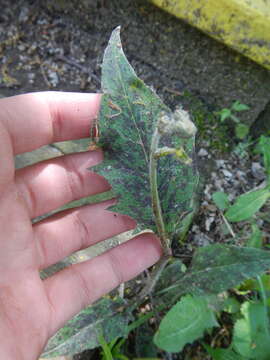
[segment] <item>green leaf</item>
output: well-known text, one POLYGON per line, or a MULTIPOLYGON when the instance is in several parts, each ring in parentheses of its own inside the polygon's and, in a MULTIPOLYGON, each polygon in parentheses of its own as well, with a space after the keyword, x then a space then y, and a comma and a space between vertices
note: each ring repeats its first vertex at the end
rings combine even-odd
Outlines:
POLYGON ((218 294, 239 284, 244 280, 260 275, 270 268, 270 252, 253 248, 230 246, 216 244, 197 249, 194 255, 191 267, 186 274, 172 285, 159 292, 159 294, 171 290, 176 297, 186 293, 194 293, 199 295, 210 294, 218 294))
POLYGON ((223 122, 228 118, 230 118, 232 114, 230 109, 225 108, 223 109, 219 112, 221 122, 223 122))
POLYGON ((231 349, 226 349, 218 348, 214 349, 209 346, 210 345, 204 344, 203 345, 204 347, 207 351, 210 356, 211 354, 212 359, 215 360, 244 360, 241 356, 237 354, 231 349))
POLYGON ((112 300, 108 298, 104 298, 95 304, 85 309, 72 319, 50 339, 41 357, 52 357, 64 355, 73 355, 81 352, 87 349, 91 349, 100 346, 100 336, 102 335, 107 343, 113 340, 117 337, 125 337, 128 333, 128 323, 133 317, 127 312, 121 312, 121 309, 125 302, 121 299, 112 300))
POLYGON ((262 248, 263 240, 262 233, 257 224, 252 224, 252 233, 250 237, 247 242, 247 247, 260 248, 262 248))
POLYGON ((233 347, 238 353, 244 357, 249 359, 264 360, 268 360, 270 352, 270 343, 269 326, 267 316, 264 305, 260 303, 245 302, 241 307, 241 311, 243 315, 242 319, 236 321, 234 328, 233 341, 233 347))
POLYGON ((109 360, 113 360, 113 358, 110 347, 105 340, 102 334, 101 333, 98 337, 99 343, 102 348, 102 359, 109 360))
POLYGON ((237 138, 242 140, 243 139, 248 135, 249 131, 249 127, 247 125, 240 123, 236 125, 235 129, 235 133, 237 138))
POLYGON ((234 111, 238 112, 245 111, 249 110, 251 108, 247 105, 243 104, 238 101, 235 101, 232 105, 231 109, 234 111))
POLYGON ((169 352, 180 352, 186 344, 191 343, 201 337, 202 337, 205 331, 213 327, 218 325, 213 312, 208 306, 206 297, 196 297, 189 295, 187 295, 180 300, 176 305, 174 305, 161 321, 160 326, 154 338, 155 344, 162 349, 169 352))
POLYGON ((263 206, 270 196, 270 190, 266 188, 248 192, 241 195, 237 198, 235 203, 229 208, 225 214, 226 218, 231 222, 236 222, 246 220, 253 216, 259 209, 263 206))
POLYGON ((234 314, 239 312, 240 308, 240 304, 237 299, 231 296, 226 299, 225 300, 223 304, 223 311, 227 312, 231 314, 234 314))
POLYGON ((121 360, 129 360, 129 358, 122 353, 122 348, 124 345, 127 339, 123 338, 119 340, 118 340, 116 344, 113 346, 112 351, 113 359, 116 360, 116 359, 121 360))
POLYGON ((269 185, 270 183, 270 137, 268 137, 261 135, 259 141, 257 148, 259 151, 263 156, 264 166, 266 170, 268 181, 269 185))
MULTIPOLYGON (((262 276, 261 274, 261 279, 263 286, 265 290, 265 291, 269 292, 270 290, 270 275, 268 274, 263 274, 262 276)), ((255 282, 254 280, 256 290, 259 291, 261 290, 259 286, 258 287, 258 282, 255 282)))
MULTIPOLYGON (((251 292, 249 291, 254 291, 261 292, 261 287, 259 283, 258 282, 258 277, 255 279, 250 279, 245 281, 239 288, 241 292, 244 291, 251 292)), ((264 274, 260 276, 260 277, 262 284, 263 287, 268 294, 270 291, 270 275, 268 274, 264 274)), ((270 299, 267 300, 270 301, 270 299)))
MULTIPOLYGON (((149 228, 156 231, 156 227, 153 216, 149 176, 149 159, 152 136, 157 126, 157 120, 163 110, 173 122, 175 116, 167 106, 163 104, 159 97, 137 77, 133 69, 127 60, 122 49, 120 38, 120 28, 116 28, 112 34, 108 46, 105 51, 102 67, 102 90, 104 94, 102 98, 101 110, 99 118, 100 138, 99 142, 105 153, 104 162, 96 167, 98 173, 104 176, 110 182, 116 195, 122 197, 114 208, 115 210, 133 217, 138 221, 138 230, 149 228)), ((167 156, 160 157, 158 161, 158 173, 157 177, 158 189, 164 221, 167 233, 171 236, 179 234, 181 227, 180 214, 191 211, 191 200, 198 182, 198 177, 195 164, 182 163, 177 157, 179 151, 167 156)), ((173 133, 161 137, 160 148, 172 148, 183 149, 189 158, 193 158, 194 146, 194 136, 185 139, 173 133)))
POLYGON ((219 209, 223 211, 224 210, 228 208, 230 204, 229 202, 228 195, 223 192, 219 191, 214 193, 213 192, 212 198, 215 204, 219 209))
POLYGON ((230 117, 236 124, 240 123, 240 119, 232 113, 230 117))

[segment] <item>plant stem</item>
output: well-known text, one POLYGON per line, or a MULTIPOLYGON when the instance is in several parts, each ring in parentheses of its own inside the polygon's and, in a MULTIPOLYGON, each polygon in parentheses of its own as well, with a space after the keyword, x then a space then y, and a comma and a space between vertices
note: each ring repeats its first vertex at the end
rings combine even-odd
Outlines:
POLYGON ((226 218, 220 210, 220 213, 224 222, 228 229, 234 239, 236 238, 236 236, 231 226, 227 220, 226 218))
POLYGON ((152 206, 158 233, 161 243, 165 257, 171 255, 170 242, 166 232, 161 209, 157 183, 157 158, 155 157, 156 151, 157 153, 160 137, 158 129, 156 128, 153 134, 152 139, 150 151, 149 175, 151 192, 152 206))
POLYGON ((163 270, 167 264, 170 259, 170 256, 166 255, 168 256, 163 255, 163 256, 157 263, 155 268, 143 289, 142 290, 139 295, 139 302, 143 300, 145 296, 146 296, 150 293, 151 293, 160 277, 161 274, 163 270))
POLYGON ((163 256, 155 266, 155 268, 151 275, 151 277, 142 290, 139 295, 139 302, 152 291, 171 256, 170 240, 169 239, 166 232, 164 223, 162 213, 158 191, 157 178, 157 163, 158 159, 155 156, 157 152, 160 138, 159 130, 156 128, 153 134, 152 139, 150 151, 149 172, 150 185, 151 193, 152 207, 154 215, 158 233, 162 247, 163 251, 163 256))
POLYGON ((264 323, 265 321, 265 330, 268 336, 270 336, 269 331, 268 313, 268 309, 267 298, 265 291, 265 289, 261 276, 257 276, 257 280, 260 288, 261 298, 262 296, 262 301, 264 306, 265 312, 264 323))

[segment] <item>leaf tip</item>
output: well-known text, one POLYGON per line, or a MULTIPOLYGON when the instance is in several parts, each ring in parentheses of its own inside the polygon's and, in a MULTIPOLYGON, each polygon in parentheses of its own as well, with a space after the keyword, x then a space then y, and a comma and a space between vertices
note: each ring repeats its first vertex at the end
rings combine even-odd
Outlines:
POLYGON ((112 31, 111 38, 119 38, 120 40, 121 25, 119 25, 112 31))

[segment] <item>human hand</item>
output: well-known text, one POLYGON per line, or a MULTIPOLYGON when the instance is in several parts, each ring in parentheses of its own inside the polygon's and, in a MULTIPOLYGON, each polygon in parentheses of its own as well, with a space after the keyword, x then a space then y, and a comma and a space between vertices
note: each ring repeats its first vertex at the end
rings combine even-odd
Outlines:
POLYGON ((61 212, 33 225, 31 219, 55 209, 73 200, 108 190, 110 186, 104 178, 86 169, 102 161, 102 151, 97 151, 67 155, 46 161, 15 171, 13 158, 15 154, 31 151, 40 147, 54 142, 87 137, 89 133, 90 122, 95 118, 99 108, 100 95, 88 94, 44 92, 16 96, 0 100, 0 288, 0 360, 28 360, 37 359, 49 338, 70 318, 91 303, 120 284, 134 277, 159 259, 161 250, 158 240, 152 234, 143 234, 93 259, 68 267, 42 282, 39 275, 40 270, 59 261, 73 252, 135 227, 135 222, 127 216, 116 214, 105 209, 113 202, 108 201, 61 212))

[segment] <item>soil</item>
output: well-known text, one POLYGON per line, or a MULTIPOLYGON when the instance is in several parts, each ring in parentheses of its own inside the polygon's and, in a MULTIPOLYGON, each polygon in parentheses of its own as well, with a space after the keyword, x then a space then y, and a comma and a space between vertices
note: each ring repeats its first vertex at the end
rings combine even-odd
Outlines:
MULTIPOLYGON (((9 96, 27 92, 48 90, 100 92, 100 73, 103 52, 111 32, 119 24, 122 28, 122 42, 126 55, 140 77, 149 85, 154 87, 163 100, 172 108, 181 103, 192 113, 203 136, 198 139, 198 157, 205 184, 201 196, 200 220, 195 220, 186 251, 191 251, 194 246, 204 245, 217 241, 228 241, 230 233, 220 237, 221 215, 211 201, 211 194, 219 189, 230 193, 231 201, 240 193, 262 185, 265 177, 258 155, 251 156, 242 149, 239 154, 226 152, 226 143, 232 132, 231 128, 221 127, 222 136, 217 134, 218 118, 213 116, 214 112, 223 108, 229 108, 235 99, 250 106, 250 110, 239 115, 242 122, 252 125, 252 132, 257 136, 270 129, 270 72, 195 29, 152 5, 145 0, 81 0, 76 2, 65 0, 22 0, 16 1, 0 0, 0 96, 9 96), (219 136, 217 142, 224 142, 224 147, 213 148, 211 140, 215 135, 219 136)), ((18 168, 48 156, 39 152, 35 159, 17 158, 18 168)), ((88 352, 76 358, 82 360, 98 358, 92 353, 88 352)), ((74 151, 74 144, 66 145, 62 152, 74 151)), ((232 146, 235 150, 237 142, 234 137, 232 146)), ((54 147, 51 157, 57 153, 54 147)))
POLYGON ((118 25, 122 25, 122 41, 125 52, 140 77, 149 85, 153 86, 168 105, 173 107, 183 100, 183 92, 188 92, 201 99, 211 108, 228 108, 235 99, 252 107, 243 121, 253 122, 265 108, 270 99, 270 75, 268 71, 251 61, 205 35, 199 31, 150 4, 145 0, 83 0, 76 2, 65 0, 30 1, 22 0, 17 1, 1 0, 0 31, 1 75, 0 87, 3 95, 43 90, 100 91, 100 67, 103 52, 111 32, 118 25))

